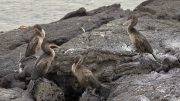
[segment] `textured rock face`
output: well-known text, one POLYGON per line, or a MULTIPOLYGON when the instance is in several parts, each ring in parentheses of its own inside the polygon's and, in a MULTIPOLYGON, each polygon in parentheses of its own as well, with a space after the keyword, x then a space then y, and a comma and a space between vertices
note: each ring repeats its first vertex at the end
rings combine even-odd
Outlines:
POLYGON ((180 2, 177 0, 163 0, 165 1, 159 0, 148 0, 138 6, 134 11, 140 13, 144 13, 149 14, 149 16, 159 19, 172 19, 180 21, 180 10, 179 12, 180 6, 179 8, 180 2))
POLYGON ((33 99, 28 96, 24 96, 24 91, 23 90, 18 88, 8 89, 1 88, 0 91, 0 100, 3 101, 35 101, 33 99))
POLYGON ((64 94, 62 90, 54 83, 50 81, 49 82, 46 78, 46 81, 38 81, 35 86, 34 94, 33 94, 36 101, 65 101, 64 94))
MULTIPOLYGON (((49 40, 53 40, 62 47, 56 51, 56 56, 48 73, 46 82, 42 81, 36 84, 33 95, 35 99, 42 100, 49 100, 47 99, 65 101, 104 101, 101 97, 89 94, 85 90, 85 88, 81 87, 71 72, 71 66, 75 56, 81 54, 85 56, 85 60, 83 64, 94 73, 95 76, 105 85, 112 89, 107 101, 175 101, 179 100, 180 89, 178 84, 179 80, 180 54, 180 24, 178 20, 179 10, 179 6, 173 6, 180 4, 180 1, 176 0, 148 0, 137 7, 133 12, 120 10, 120 5, 115 4, 107 7, 103 7, 87 12, 83 10, 83 16, 75 15, 79 10, 70 13, 66 17, 69 19, 61 20, 48 24, 43 24, 42 26, 46 31, 47 35, 46 35, 49 40), (142 58, 136 53, 134 48, 130 42, 127 32, 127 26, 122 25, 130 14, 134 14, 139 16, 139 22, 135 28, 143 34, 151 44, 155 54, 161 62, 162 64, 157 63, 150 54, 144 54, 142 58), (83 32, 82 28, 87 32, 83 32)), ((2 68, 0 75, 1 77, 1 84, 11 81, 7 88, 17 87, 19 86, 14 84, 18 83, 18 78, 13 76, 13 73, 18 74, 12 70, 17 70, 20 53, 24 54, 27 42, 32 34, 32 28, 30 27, 25 30, 19 30, 19 29, 0 34, 0 57, 0 68, 2 68)), ((35 62, 35 59, 29 59, 21 64, 24 68, 24 72, 19 76, 29 76, 35 62)), ((10 95, 14 95, 13 99, 18 100, 18 98, 23 99, 30 98, 32 101, 32 97, 27 96, 19 97, 24 91, 20 89, 21 93, 17 93, 12 89, 8 90, 3 88, 2 91, 6 91, 10 95)), ((28 83, 27 80, 22 81, 26 87, 28 83)), ((9 96, 5 99, 8 99, 12 96, 9 96)), ((4 96, 2 92, 0 95, 4 96)))
POLYGON ((179 67, 178 69, 173 69, 167 73, 160 73, 152 72, 149 74, 135 75, 125 76, 114 82, 117 86, 117 87, 111 95, 108 100, 109 101, 178 101, 180 98, 179 93, 180 95, 179 88, 179 69, 180 71, 179 67))
POLYGON ((5 100, 10 101, 10 99, 16 98, 20 96, 22 91, 24 90, 19 90, 21 91, 17 90, 17 92, 15 88, 14 90, 12 89, 8 89, 10 90, 2 88, 0 90, 1 94, 0 92, 0 99, 3 100, 7 101, 5 100))
POLYGON ((99 96, 95 96, 86 92, 85 91, 82 95, 82 96, 79 101, 102 101, 101 97, 99 96))

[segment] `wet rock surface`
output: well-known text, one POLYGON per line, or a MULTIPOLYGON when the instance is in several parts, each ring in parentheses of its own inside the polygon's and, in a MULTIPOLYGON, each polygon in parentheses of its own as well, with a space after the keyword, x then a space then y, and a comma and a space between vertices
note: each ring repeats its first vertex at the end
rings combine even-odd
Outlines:
MULTIPOLYGON (((176 0, 149 0, 139 5, 134 11, 125 11, 120 9, 120 5, 116 4, 111 6, 103 7, 90 11, 83 10, 83 12, 79 10, 72 12, 66 15, 64 20, 62 19, 56 22, 53 22, 49 24, 42 24, 42 27, 46 30, 48 40, 54 40, 58 45, 62 45, 60 49, 56 50, 56 55, 45 81, 42 81, 36 84, 33 90, 32 97, 27 96, 23 97, 20 97, 21 93, 25 91, 29 82, 26 78, 30 75, 36 60, 35 58, 31 58, 24 61, 19 65, 18 61, 20 60, 20 53, 24 54, 28 40, 32 34, 32 27, 25 29, 16 29, 12 31, 6 32, 0 35, 1 45, 0 54, 1 82, 1 91, 13 96, 6 96, 5 99, 16 99, 20 98, 33 100, 33 98, 40 100, 46 100, 50 99, 56 101, 105 101, 101 96, 92 95, 85 91, 85 88, 81 87, 76 78, 72 75, 71 68, 75 57, 80 54, 85 56, 85 59, 83 63, 87 68, 91 70, 101 83, 111 89, 111 91, 107 101, 178 101, 180 98, 179 78, 180 56, 180 24, 178 20, 179 6, 173 6, 180 4, 180 1, 176 0), (155 54, 161 63, 156 62, 151 54, 143 54, 142 57, 138 55, 129 40, 127 32, 127 26, 122 25, 130 14, 134 14, 139 16, 139 22, 135 28, 143 34, 151 44, 155 54), (23 71, 20 75, 17 72, 19 66, 23 67, 23 71), (14 87, 19 87, 20 90, 16 91, 15 92, 14 87), (8 83, 7 87, 2 86, 2 85, 8 83), (85 15, 79 16, 82 13, 85 15), (11 89, 3 89, 5 88, 9 88, 11 89)), ((0 93, 1 97, 5 96, 0 93)), ((107 95, 106 91, 104 95, 107 95)))

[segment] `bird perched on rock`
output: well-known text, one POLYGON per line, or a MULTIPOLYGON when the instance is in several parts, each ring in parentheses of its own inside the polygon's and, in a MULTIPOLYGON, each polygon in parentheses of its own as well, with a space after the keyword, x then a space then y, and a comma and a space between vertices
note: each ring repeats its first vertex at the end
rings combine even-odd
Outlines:
POLYGON ((123 25, 125 25, 129 23, 127 31, 129 35, 130 40, 136 49, 136 51, 140 53, 140 54, 144 53, 148 53, 152 54, 152 56, 156 59, 154 60, 158 60, 156 56, 154 55, 153 50, 151 46, 145 37, 146 36, 144 36, 133 27, 137 24, 138 20, 138 18, 136 16, 132 15, 132 17, 131 15, 123 25))
MULTIPOLYGON (((21 53, 20 53, 19 68, 19 73, 20 73, 24 72, 22 71, 24 67, 21 65, 23 61, 27 60, 31 58, 33 58, 33 56, 37 54, 40 55, 37 53, 41 53, 41 46, 43 41, 45 37, 45 33, 44 28, 43 30, 41 26, 37 24, 37 26, 36 24, 33 28, 35 32, 33 36, 31 37, 26 49, 25 56, 26 57, 21 58, 21 53)), ((38 57, 36 56, 34 57, 38 58, 39 56, 38 57)))
POLYGON ((95 91, 98 91, 99 93, 99 95, 104 96, 106 99, 109 95, 110 91, 111 90, 100 83, 89 69, 88 69, 83 65, 82 64, 84 57, 82 56, 79 57, 76 57, 76 58, 73 64, 71 69, 72 71, 72 72, 79 82, 81 86, 85 87, 87 91, 88 90, 92 90, 93 92, 91 93, 95 94, 95 91))
POLYGON ((31 37, 29 42, 27 48, 26 47, 25 57, 28 57, 36 54, 41 48, 42 43, 45 37, 45 33, 44 28, 43 30, 41 26, 37 24, 37 26, 36 24, 33 28, 35 32, 33 36, 31 37))
POLYGON ((53 42, 51 41, 45 41, 45 39, 42 45, 42 49, 44 53, 42 54, 36 62, 34 68, 33 72, 32 72, 30 80, 31 79, 35 80, 38 79, 40 77, 44 77, 44 76, 48 71, 51 64, 54 59, 55 55, 55 53, 53 49, 55 48, 59 48, 60 47, 53 42))

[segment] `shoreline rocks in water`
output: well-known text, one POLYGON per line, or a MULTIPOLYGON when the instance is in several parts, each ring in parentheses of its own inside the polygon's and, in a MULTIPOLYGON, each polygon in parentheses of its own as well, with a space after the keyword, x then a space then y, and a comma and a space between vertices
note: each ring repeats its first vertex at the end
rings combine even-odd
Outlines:
MULTIPOLYGON (((63 101, 102 101, 102 99, 96 96, 90 95, 80 85, 72 74, 70 69, 73 62, 74 57, 79 54, 86 54, 85 62, 83 64, 87 66, 102 83, 109 86, 111 88, 111 92, 107 101, 133 101, 137 100, 158 101, 166 100, 167 101, 175 101, 179 99, 180 90, 179 86, 180 60, 180 34, 179 9, 180 1, 174 0, 148 0, 137 7, 134 11, 124 10, 121 9, 119 4, 115 4, 110 6, 106 6, 90 11, 83 10, 83 12, 77 10, 66 15, 65 17, 58 21, 47 24, 42 24, 42 26, 45 30, 47 34, 47 39, 55 41, 58 45, 62 45, 60 49, 56 51, 56 56, 47 75, 48 82, 42 82, 36 85, 39 89, 34 89, 35 98, 42 100, 48 99, 55 100, 60 99, 63 101), (162 61, 163 65, 157 64, 157 63, 150 54, 144 54, 142 58, 138 56, 129 40, 128 33, 127 35, 126 27, 122 25, 130 14, 134 14, 139 16, 139 22, 135 28, 141 32, 147 39, 150 43, 158 58, 162 61), (53 95, 57 95, 57 99, 51 99, 51 94, 54 93, 53 95), (81 27, 85 29, 85 34, 82 30, 81 27), (160 72, 155 72, 158 68, 160 72), (169 8, 166 8, 167 4, 169 8)), ((25 74, 24 74, 19 77, 17 71, 19 67, 18 62, 20 58, 20 53, 24 54, 26 46, 32 33, 32 27, 23 30, 17 29, 0 34, 0 63, 1 85, 5 84, 11 80, 10 84, 6 88, 10 89, 1 88, 0 93, 0 99, 4 97, 5 101, 11 99, 16 100, 20 98, 22 92, 24 92, 28 85, 27 80, 22 77, 21 76, 27 76, 33 67, 35 60, 31 59, 23 62, 22 64, 25 70, 25 74), (3 95, 4 91, 9 96, 3 95), (11 96, 15 96, 12 99, 11 96), (18 75, 17 77, 13 75, 18 75), (18 87, 20 88, 13 88, 18 87)), ((29 96, 25 96, 23 99, 32 101, 33 98, 29 99, 29 96)))

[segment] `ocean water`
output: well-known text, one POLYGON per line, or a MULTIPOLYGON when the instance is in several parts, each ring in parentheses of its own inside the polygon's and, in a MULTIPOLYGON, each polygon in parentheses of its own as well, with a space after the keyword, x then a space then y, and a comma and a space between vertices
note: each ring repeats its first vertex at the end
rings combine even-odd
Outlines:
POLYGON ((39 24, 43 24, 48 23, 59 20, 62 17, 67 13, 71 11, 73 11, 81 7, 85 7, 87 10, 91 10, 97 8, 101 6, 110 5, 114 3, 120 3, 123 9, 129 9, 133 10, 137 5, 146 0, 0 0, 0 31, 6 31, 17 28, 22 25, 24 25, 31 26, 38 23, 39 24))

